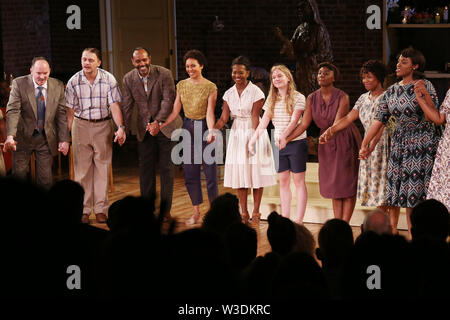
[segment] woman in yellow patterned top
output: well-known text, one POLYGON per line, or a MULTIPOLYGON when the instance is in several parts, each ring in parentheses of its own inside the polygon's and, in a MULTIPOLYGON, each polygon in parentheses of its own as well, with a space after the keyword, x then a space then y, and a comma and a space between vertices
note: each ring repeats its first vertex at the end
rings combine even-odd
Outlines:
POLYGON ((190 156, 185 154, 189 150, 183 149, 184 174, 186 186, 194 209, 194 215, 185 223, 189 225, 195 224, 199 221, 200 215, 199 206, 203 201, 200 176, 201 165, 206 176, 208 197, 210 203, 218 196, 217 175, 217 166, 215 161, 214 146, 207 147, 211 152, 209 153, 204 151, 208 144, 213 143, 214 139, 213 129, 215 122, 214 112, 217 96, 217 88, 215 84, 203 77, 202 72, 207 60, 199 50, 190 50, 184 56, 184 61, 189 78, 181 81, 177 85, 177 93, 172 112, 161 126, 161 128, 168 125, 175 119, 180 112, 182 107, 185 115, 183 123, 183 140, 190 137, 190 156))

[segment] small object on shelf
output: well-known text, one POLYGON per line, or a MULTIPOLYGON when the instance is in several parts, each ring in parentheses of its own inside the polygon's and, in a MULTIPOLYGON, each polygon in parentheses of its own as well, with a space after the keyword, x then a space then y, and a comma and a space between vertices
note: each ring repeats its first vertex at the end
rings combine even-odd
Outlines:
POLYGON ((448 7, 446 6, 445 5, 443 15, 443 19, 444 23, 448 23, 448 7))
POLYGON ((440 23, 440 17, 439 13, 436 13, 435 18, 435 23, 438 24, 440 23))
POLYGON ((406 17, 404 17, 402 21, 403 24, 406 24, 407 22, 406 17))

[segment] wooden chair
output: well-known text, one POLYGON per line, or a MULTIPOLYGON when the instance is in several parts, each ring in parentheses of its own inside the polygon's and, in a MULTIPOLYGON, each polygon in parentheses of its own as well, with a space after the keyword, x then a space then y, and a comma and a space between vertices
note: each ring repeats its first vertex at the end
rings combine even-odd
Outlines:
POLYGON ((31 154, 30 161, 30 172, 32 184, 36 182, 36 164, 35 166, 36 161, 35 157, 35 153, 34 152, 31 154))

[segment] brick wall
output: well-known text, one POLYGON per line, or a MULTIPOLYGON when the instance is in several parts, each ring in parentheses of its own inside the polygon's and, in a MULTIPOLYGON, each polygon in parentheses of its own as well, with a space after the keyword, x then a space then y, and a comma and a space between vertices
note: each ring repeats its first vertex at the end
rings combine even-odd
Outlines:
POLYGON ((29 73, 30 64, 33 56, 45 56, 51 60, 50 37, 50 29, 48 9, 48 0, 23 0, 19 1, 11 0, 3 0, 0 2, 1 8, 1 15, 3 50, 3 66, 6 73, 12 73, 15 77, 24 75, 29 73))
MULTIPOLYGON (((268 70, 276 62, 285 62, 279 55, 279 45, 273 35, 273 28, 278 25, 285 35, 290 38, 298 24, 296 13, 296 0, 249 0, 245 1, 235 0, 202 0, 190 1, 176 0, 176 7, 177 11, 176 18, 177 27, 178 65, 180 79, 186 78, 182 57, 187 50, 196 48, 204 52, 208 60, 208 67, 205 76, 218 85, 220 97, 231 84, 230 65, 232 59, 241 54, 247 55, 255 66, 259 66, 268 70), (214 32, 211 27, 216 15, 226 26, 221 32, 214 32)), ((342 79, 335 85, 350 94, 351 103, 355 102, 358 97, 364 90, 359 81, 359 70, 363 62, 369 59, 382 59, 382 30, 367 30, 366 25, 366 8, 372 4, 378 4, 382 9, 382 0, 317 0, 321 18, 327 27, 331 40, 335 64, 341 69, 342 79)), ((222 105, 219 97, 217 106, 222 105)))
POLYGON ((73 74, 81 69, 81 53, 84 48, 89 47, 95 47, 101 50, 101 37, 99 7, 99 2, 92 0, 49 0, 49 5, 51 44, 53 75, 66 82, 73 74), (71 5, 78 5, 81 10, 81 29, 77 29, 69 30, 66 25, 66 21, 70 15, 66 13, 67 7, 71 5))
POLYGON ((99 1, 83 0, 2 0, 0 4, 3 54, 3 66, 6 73, 12 73, 15 77, 29 73, 30 62, 34 56, 44 56, 48 58, 51 64, 53 76, 62 80, 67 80, 72 74, 81 69, 80 62, 81 50, 86 47, 96 47, 100 49, 101 45, 99 10, 99 1), (66 21, 69 16, 66 12, 67 7, 73 4, 78 5, 81 9, 81 30, 69 30, 66 26, 66 21))

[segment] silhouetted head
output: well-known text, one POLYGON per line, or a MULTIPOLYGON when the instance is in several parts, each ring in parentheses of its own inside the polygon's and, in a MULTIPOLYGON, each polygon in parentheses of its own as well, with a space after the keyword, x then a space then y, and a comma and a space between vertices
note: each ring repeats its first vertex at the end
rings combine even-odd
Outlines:
POLYGON ((434 199, 429 199, 420 203, 413 208, 411 215, 411 232, 413 240, 425 237, 434 239, 445 242, 448 235, 449 235, 450 221, 449 213, 445 205, 434 199))
POLYGON ((107 224, 113 234, 116 234, 126 232, 157 235, 158 231, 158 227, 156 224, 156 219, 152 210, 152 203, 147 199, 142 197, 126 196, 126 197, 113 203, 110 207, 108 213, 107 224))
POLYGON ((322 270, 314 258, 308 254, 299 252, 292 252, 283 258, 274 277, 273 284, 273 295, 277 298, 287 298, 291 299, 295 298, 318 299, 328 299, 328 290, 326 280, 322 270))
POLYGON ((331 219, 324 224, 321 229, 318 236, 318 241, 319 247, 316 251, 317 258, 322 261, 323 265, 331 266, 339 264, 344 261, 346 256, 348 255, 354 244, 352 229, 348 223, 340 219, 331 219))
POLYGON ((72 180, 67 179, 56 182, 49 190, 49 195, 55 208, 55 213, 60 221, 62 221, 73 226, 81 223, 81 219, 83 212, 84 193, 85 194, 83 187, 79 183, 72 180))
POLYGON ((383 234, 392 234, 392 228, 389 216, 381 210, 377 209, 372 211, 371 211, 366 215, 362 226, 363 232, 372 231, 380 235, 383 234))
POLYGON ((292 251, 295 245, 296 241, 296 230, 294 224, 291 220, 280 215, 274 211, 268 216, 268 223, 267 236, 273 252, 275 252, 281 255, 285 255, 292 251))
POLYGON ((224 193, 226 194, 221 195, 214 199, 209 210, 206 214, 203 221, 202 227, 210 231, 223 235, 229 226, 235 223, 240 223, 241 219, 239 211, 239 201, 237 197, 229 193, 224 193))
POLYGON ((257 252, 257 235, 255 230, 249 226, 240 222, 232 225, 227 229, 225 236, 225 245, 228 258, 231 265, 236 269, 241 270, 247 266, 256 258, 257 252))
POLYGON ((296 243, 294 249, 294 251, 298 252, 302 252, 311 255, 312 257, 314 256, 315 242, 314 237, 310 231, 303 225, 302 225, 295 223, 294 224, 296 231, 296 243))

